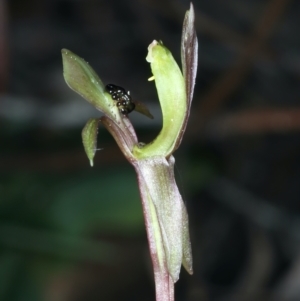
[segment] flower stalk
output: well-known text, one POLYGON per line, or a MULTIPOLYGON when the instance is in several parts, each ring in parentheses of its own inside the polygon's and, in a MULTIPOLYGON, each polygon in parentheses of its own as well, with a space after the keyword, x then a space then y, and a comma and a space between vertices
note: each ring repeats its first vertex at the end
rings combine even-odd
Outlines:
MULTIPOLYGON (((188 214, 174 178, 174 168, 175 160, 172 154, 180 145, 189 116, 195 81, 197 66, 198 45, 194 25, 194 12, 192 3, 185 16, 183 27, 181 46, 182 73, 171 53, 161 42, 154 41, 149 45, 146 59, 150 64, 162 111, 163 119, 163 125, 158 137, 148 144, 139 143, 134 129, 127 115, 122 114, 118 107, 126 105, 122 100, 132 101, 122 88, 117 91, 113 98, 95 72, 83 59, 66 49, 62 50, 64 77, 69 87, 79 94, 105 115, 100 118, 89 119, 82 132, 83 145, 91 165, 97 148, 97 130, 100 123, 104 125, 114 138, 124 155, 135 169, 137 176, 142 203, 151 258, 153 265, 157 301, 174 301, 174 284, 178 279, 182 264, 189 274, 193 274, 191 246, 188 225, 188 214)), ((145 106, 141 103, 136 102, 133 107, 139 112, 151 118, 152 116, 145 106)))

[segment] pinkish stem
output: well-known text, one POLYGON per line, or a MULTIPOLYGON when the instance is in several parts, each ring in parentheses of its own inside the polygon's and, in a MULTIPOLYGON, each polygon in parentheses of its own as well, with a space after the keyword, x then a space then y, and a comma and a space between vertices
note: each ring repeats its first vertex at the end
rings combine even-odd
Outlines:
POLYGON ((151 214, 151 200, 149 200, 149 195, 147 191, 147 187, 145 184, 145 179, 143 179, 141 174, 139 170, 138 164, 134 163, 133 164, 136 170, 139 186, 140 193, 142 202, 143 211, 145 222, 147 235, 154 273, 155 286, 156 296, 156 301, 174 301, 174 283, 172 278, 168 271, 166 262, 164 252, 160 252, 160 256, 158 251, 159 247, 158 244, 163 245, 161 237, 154 236, 157 231, 155 231, 155 225, 158 225, 158 221, 154 220, 153 214, 151 214))

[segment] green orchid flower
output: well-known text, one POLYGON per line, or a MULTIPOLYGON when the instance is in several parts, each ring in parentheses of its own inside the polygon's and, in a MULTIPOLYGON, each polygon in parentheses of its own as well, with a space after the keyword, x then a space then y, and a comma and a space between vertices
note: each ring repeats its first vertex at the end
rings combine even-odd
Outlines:
POLYGON ((105 115, 100 118, 90 118, 82 132, 83 145, 91 165, 97 148, 97 132, 99 124, 103 124, 112 135, 125 156, 135 169, 137 176, 142 203, 149 245, 154 271, 157 301, 174 301, 174 283, 178 280, 181 266, 182 264, 189 274, 193 274, 191 246, 188 225, 188 214, 174 178, 174 166, 175 160, 172 154, 179 147, 188 121, 194 88, 197 66, 198 45, 194 25, 194 11, 192 3, 185 16, 183 27, 181 46, 182 72, 168 49, 160 42, 154 41, 149 45, 146 59, 150 64, 153 76, 151 78, 155 83, 162 111, 163 121, 162 129, 156 139, 149 143, 140 143, 128 116, 123 112, 129 102, 131 108, 151 118, 151 114, 142 103, 136 102, 132 105, 130 96, 120 88, 114 94, 106 88, 91 66, 78 56, 66 49, 62 50, 64 77, 69 87, 79 94, 105 115))

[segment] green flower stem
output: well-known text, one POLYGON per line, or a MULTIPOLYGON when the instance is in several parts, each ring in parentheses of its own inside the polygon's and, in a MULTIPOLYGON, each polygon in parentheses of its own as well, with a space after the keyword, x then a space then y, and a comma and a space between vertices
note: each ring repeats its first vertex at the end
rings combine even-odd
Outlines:
POLYGON ((137 142, 136 137, 132 132, 131 130, 134 129, 129 126, 124 128, 120 128, 115 122, 106 116, 104 116, 100 118, 101 122, 106 128, 114 138, 123 153, 130 163, 131 162, 136 159, 134 159, 131 151, 133 147, 137 142))

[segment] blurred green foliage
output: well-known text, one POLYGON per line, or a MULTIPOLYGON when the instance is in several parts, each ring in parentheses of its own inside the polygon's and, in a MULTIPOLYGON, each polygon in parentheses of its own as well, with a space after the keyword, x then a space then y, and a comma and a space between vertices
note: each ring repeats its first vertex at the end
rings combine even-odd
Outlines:
POLYGON ((58 269, 70 269, 74 263, 80 261, 98 264, 117 264, 117 247, 110 243, 96 239, 97 235, 137 236, 144 233, 143 218, 134 171, 129 168, 120 167, 116 170, 111 168, 91 169, 70 174, 17 172, 0 176, 0 300, 21 301, 43 300, 41 296, 42 283, 51 273, 58 269))

